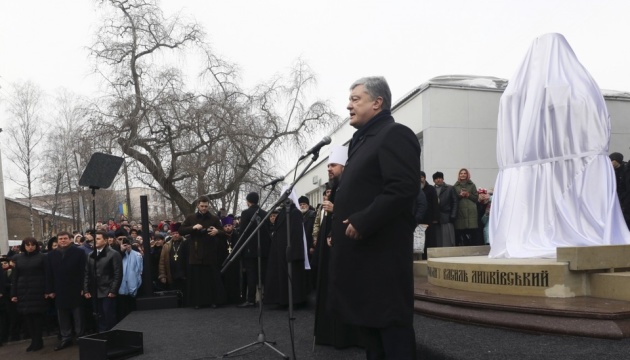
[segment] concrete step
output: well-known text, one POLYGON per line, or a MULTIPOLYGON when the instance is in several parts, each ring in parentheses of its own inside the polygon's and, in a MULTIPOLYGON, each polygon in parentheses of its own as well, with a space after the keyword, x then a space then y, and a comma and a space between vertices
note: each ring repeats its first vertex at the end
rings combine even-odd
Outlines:
POLYGON ((426 278, 417 277, 415 281, 415 311, 421 314, 460 322, 539 333, 548 333, 614 339, 630 338, 630 302, 585 296, 566 298, 554 298, 531 296, 494 294, 447 288, 431 284, 426 278))
POLYGON ((630 301, 630 272, 626 271, 624 272, 598 273, 593 273, 589 275, 590 285, 590 295, 599 298, 619 300, 626 301, 630 301))

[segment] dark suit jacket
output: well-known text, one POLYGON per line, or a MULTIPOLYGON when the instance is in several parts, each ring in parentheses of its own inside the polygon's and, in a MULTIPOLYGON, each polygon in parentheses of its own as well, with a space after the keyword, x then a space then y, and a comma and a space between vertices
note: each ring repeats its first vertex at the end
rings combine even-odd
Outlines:
POLYGON ((58 309, 71 309, 82 306, 83 300, 81 294, 84 286, 85 266, 87 255, 81 248, 70 245, 64 254, 58 250, 54 250, 48 253, 49 272, 51 276, 49 276, 47 284, 47 293, 55 293, 55 304, 58 309))
POLYGON ((422 190, 425 195, 427 200, 428 206, 427 210, 423 218, 420 223, 423 224, 427 224, 431 225, 435 222, 439 222, 440 216, 440 212, 438 196, 435 188, 427 183, 426 183, 424 188, 422 190))
POLYGON ((336 193, 330 265, 329 306, 342 321, 351 324, 370 327, 409 326, 413 320, 413 234, 416 224, 414 216, 414 205, 419 188, 418 183, 420 176, 420 147, 416 136, 408 127, 395 123, 392 116, 379 114, 373 120, 377 121, 368 128, 365 134, 356 140, 349 150, 349 156, 336 193), (347 219, 363 237, 358 241, 345 236, 347 225, 342 222, 347 219))
MULTIPOLYGON (((259 205, 253 205, 241 213, 240 229, 244 231, 247 230, 241 237, 241 246, 245 240, 247 240, 253 231, 258 225, 256 221, 252 221, 254 215, 259 208, 259 205)), ((266 222, 259 228, 261 252, 261 257, 268 257, 270 244, 269 222, 266 222)), ((256 258, 258 255, 258 236, 256 234, 249 242, 241 254, 244 257, 256 258)), ((262 220, 268 213, 260 208, 257 216, 262 220)))
POLYGON ((459 200, 454 190, 453 186, 445 184, 442 186, 442 190, 438 196, 439 200, 440 216, 440 223, 445 224, 450 222, 454 222, 457 216, 458 208, 458 204, 459 200))
POLYGON ((103 298, 107 297, 108 293, 118 294, 119 289, 122 281, 123 269, 121 254, 116 250, 106 245, 98 256, 97 249, 87 256, 84 285, 84 292, 89 292, 94 296, 96 292, 97 298, 103 298))

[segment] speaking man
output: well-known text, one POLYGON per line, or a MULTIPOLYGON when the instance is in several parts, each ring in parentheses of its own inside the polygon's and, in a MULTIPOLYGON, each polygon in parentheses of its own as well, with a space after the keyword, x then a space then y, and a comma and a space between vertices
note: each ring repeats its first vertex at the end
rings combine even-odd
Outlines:
POLYGON ((368 359, 415 359, 415 336, 413 326, 413 235, 416 224, 414 217, 414 205, 419 188, 417 182, 420 177, 420 147, 416 136, 408 127, 395 123, 391 113, 391 93, 384 77, 368 77, 357 80, 352 86, 347 108, 350 113, 350 125, 357 129, 352 138, 348 152, 348 159, 336 193, 332 231, 333 244, 330 261, 329 308, 345 323, 359 326, 364 334, 368 359))

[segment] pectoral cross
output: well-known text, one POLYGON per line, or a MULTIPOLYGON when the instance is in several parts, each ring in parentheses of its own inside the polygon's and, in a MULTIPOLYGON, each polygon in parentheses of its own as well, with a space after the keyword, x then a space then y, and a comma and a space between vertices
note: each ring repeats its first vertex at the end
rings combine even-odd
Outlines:
POLYGON ((178 254, 175 254, 173 258, 174 258, 174 261, 177 261, 178 258, 178 254))

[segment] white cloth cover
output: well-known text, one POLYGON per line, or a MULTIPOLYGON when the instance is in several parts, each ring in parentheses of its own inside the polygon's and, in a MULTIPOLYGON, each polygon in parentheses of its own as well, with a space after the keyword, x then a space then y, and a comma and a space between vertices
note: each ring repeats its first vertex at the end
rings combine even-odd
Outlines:
POLYGON ((597 84, 578 60, 565 38, 560 34, 547 34, 535 39, 516 74, 510 81, 500 101, 497 131, 497 158, 499 169, 492 202, 489 235, 491 247, 489 258, 556 258, 556 247, 571 246, 586 246, 630 243, 630 234, 624 221, 616 193, 616 181, 611 163, 607 155, 610 136, 610 121, 605 102, 597 84))

